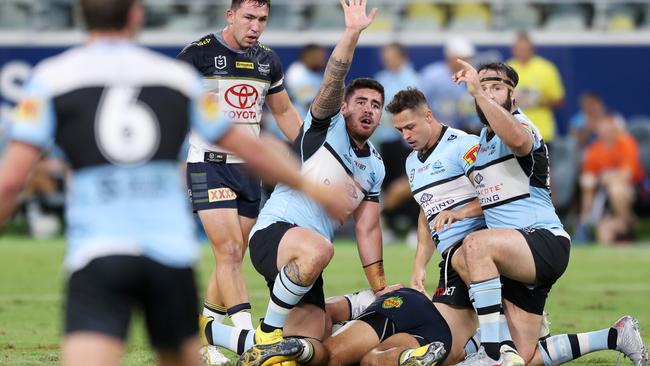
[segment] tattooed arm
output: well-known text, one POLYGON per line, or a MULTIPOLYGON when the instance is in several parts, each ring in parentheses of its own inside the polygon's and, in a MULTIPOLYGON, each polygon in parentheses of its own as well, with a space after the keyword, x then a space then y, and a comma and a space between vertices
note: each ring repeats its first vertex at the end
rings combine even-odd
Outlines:
POLYGON ((375 8, 366 16, 366 6, 367 0, 349 0, 349 4, 346 4, 346 0, 340 0, 345 16, 345 23, 346 27, 342 37, 337 43, 329 59, 325 72, 324 79, 318 93, 311 106, 311 112, 314 118, 319 119, 324 119, 331 116, 340 109, 343 99, 343 95, 345 83, 345 78, 350 67, 354 51, 361 33, 373 20, 376 14, 377 9, 375 8))

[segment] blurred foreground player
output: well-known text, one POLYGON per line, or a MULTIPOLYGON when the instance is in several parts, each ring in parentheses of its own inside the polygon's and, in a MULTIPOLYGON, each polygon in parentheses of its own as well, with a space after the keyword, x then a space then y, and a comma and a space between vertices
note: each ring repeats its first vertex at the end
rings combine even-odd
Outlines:
POLYGON ((64 265, 67 272, 65 331, 62 354, 64 365, 118 365, 123 352, 133 303, 144 311, 149 336, 160 365, 198 365, 197 296, 192 267, 198 256, 198 246, 193 237, 193 225, 179 174, 177 156, 190 126, 204 138, 235 150, 262 176, 306 191, 336 216, 349 208, 326 196, 340 193, 305 181, 299 173, 297 164, 272 146, 237 130, 229 130, 230 120, 222 117, 214 98, 203 93, 199 76, 189 67, 135 45, 131 41, 141 26, 144 10, 138 0, 81 0, 81 8, 89 30, 88 43, 38 64, 13 117, 12 137, 0 165, 0 224, 4 223, 16 204, 16 198, 43 149, 54 140, 68 158, 72 169, 70 189, 67 196, 68 246, 64 265))

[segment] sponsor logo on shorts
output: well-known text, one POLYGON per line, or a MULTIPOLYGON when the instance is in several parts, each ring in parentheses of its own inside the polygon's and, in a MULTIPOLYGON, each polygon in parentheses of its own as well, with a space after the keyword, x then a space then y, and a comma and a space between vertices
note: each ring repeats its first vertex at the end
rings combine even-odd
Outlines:
POLYGON ((229 188, 219 188, 215 189, 208 190, 208 198, 210 203, 214 202, 227 201, 236 199, 237 197, 236 193, 229 188))
POLYGON ((254 63, 252 62, 250 62, 236 61, 235 67, 241 69, 254 69, 254 63))
POLYGON ((483 180, 484 179, 482 175, 479 173, 478 173, 474 176, 474 180, 476 184, 480 184, 483 180))
POLYGON ((382 304, 382 308, 387 309, 396 308, 400 308, 402 305, 404 301, 402 297, 400 296, 392 296, 386 299, 385 299, 383 303, 382 304))
POLYGON ((455 286, 451 286, 446 288, 440 287, 438 287, 435 292, 434 296, 451 296, 454 294, 455 290, 455 286))

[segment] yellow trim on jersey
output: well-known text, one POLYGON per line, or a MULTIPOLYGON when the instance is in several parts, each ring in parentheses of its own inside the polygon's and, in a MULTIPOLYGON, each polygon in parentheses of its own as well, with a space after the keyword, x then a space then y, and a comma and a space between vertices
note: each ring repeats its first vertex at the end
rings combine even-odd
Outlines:
POLYGON ((271 82, 267 80, 249 77, 226 76, 205 76, 202 78, 207 79, 218 79, 239 80, 243 80, 256 81, 271 85, 271 82))

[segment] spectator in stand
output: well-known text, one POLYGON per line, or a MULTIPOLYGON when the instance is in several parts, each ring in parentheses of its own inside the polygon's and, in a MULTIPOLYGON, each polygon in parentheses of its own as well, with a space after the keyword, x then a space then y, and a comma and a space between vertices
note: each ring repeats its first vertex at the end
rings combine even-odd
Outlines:
MULTIPOLYGON (((576 144, 577 148, 582 151, 590 144, 596 140, 596 122, 606 116, 607 112, 607 108, 599 94, 589 91, 581 95, 580 100, 580 112, 575 115, 569 122, 569 131, 576 144)), ((620 115, 616 113, 616 118, 624 124, 624 118, 620 115)))
POLYGON ((526 34, 520 34, 512 47, 513 58, 507 62, 519 73, 519 82, 515 96, 517 104, 532 121, 534 121, 550 151, 556 132, 556 123, 553 110, 563 106, 565 93, 560 74, 554 64, 548 60, 536 54, 533 43, 526 34))
POLYGON ((301 49, 299 59, 291 64, 287 70, 285 82, 289 95, 300 115, 304 118, 309 109, 310 104, 316 96, 322 82, 327 53, 326 49, 322 46, 315 44, 307 44, 301 49))
POLYGON ((613 114, 606 114, 603 118, 599 119, 596 124, 597 140, 587 147, 580 182, 582 191, 580 223, 577 235, 579 239, 588 239, 584 234, 588 225, 596 226, 596 239, 602 244, 612 244, 631 240, 633 236, 634 219, 633 205, 637 189, 642 181, 644 174, 640 159, 638 144, 634 138, 626 132, 623 124, 613 114), (605 201, 609 209, 605 211, 605 201))
POLYGON ((463 37, 450 37, 444 46, 445 60, 432 63, 424 67, 420 73, 422 90, 436 119, 451 127, 463 130, 470 133, 478 134, 482 126, 475 110, 474 100, 469 95, 464 84, 460 86, 452 81, 452 75, 463 68, 456 60, 461 59, 471 63, 471 59, 475 56, 475 47, 470 41, 463 37))
MULTIPOLYGON (((409 198, 409 188, 404 169, 404 163, 411 150, 405 143, 400 134, 393 126, 388 114, 384 112, 380 125, 375 133, 375 138, 385 164, 386 174, 382 186, 382 192, 384 192, 384 202, 391 202, 382 209, 384 236, 384 241, 388 243, 395 240, 397 235, 404 232, 411 234, 406 240, 415 244, 417 218, 419 213, 418 205, 409 198), (399 194, 405 190, 406 195, 399 194)), ((384 86, 385 96, 386 101, 390 101, 397 92, 408 87, 419 87, 418 76, 409 59, 408 54, 404 46, 398 43, 391 43, 381 48, 381 61, 384 68, 375 75, 375 79, 384 86)))

